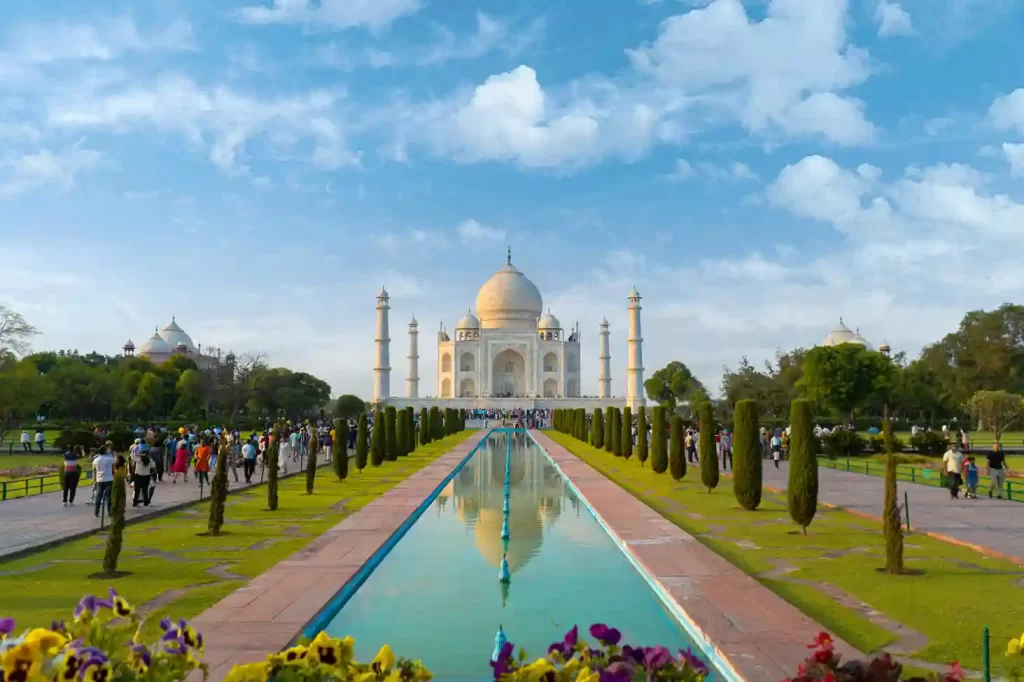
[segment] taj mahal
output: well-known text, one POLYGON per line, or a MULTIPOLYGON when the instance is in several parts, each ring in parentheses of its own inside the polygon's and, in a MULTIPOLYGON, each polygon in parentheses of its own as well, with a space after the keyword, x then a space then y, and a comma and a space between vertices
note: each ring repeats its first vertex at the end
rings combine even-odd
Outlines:
POLYGON ((605 318, 598 329, 598 397, 581 396, 581 331, 578 325, 567 330, 552 313, 544 308, 542 295, 536 285, 513 265, 510 248, 505 264, 486 281, 477 293, 475 314, 469 309, 450 334, 442 325, 437 334, 436 398, 421 398, 418 347, 419 325, 415 317, 408 323, 408 366, 405 397, 392 396, 390 380, 390 297, 383 285, 377 297, 377 324, 373 403, 397 406, 473 408, 549 408, 629 406, 634 410, 644 403, 640 296, 635 288, 627 295, 629 320, 625 397, 613 397, 609 345, 610 325, 605 318))

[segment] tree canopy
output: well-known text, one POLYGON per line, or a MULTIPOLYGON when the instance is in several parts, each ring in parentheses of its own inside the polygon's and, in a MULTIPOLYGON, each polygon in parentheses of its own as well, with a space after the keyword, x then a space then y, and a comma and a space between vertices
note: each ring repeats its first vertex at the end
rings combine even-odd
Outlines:
POLYGON ((706 392, 700 381, 696 378, 685 364, 679 361, 672 361, 663 368, 658 370, 648 379, 644 383, 644 388, 648 398, 658 403, 670 411, 674 410, 678 403, 688 400, 695 391, 706 392))
POLYGON ((813 348, 806 353, 803 365, 803 375, 799 383, 807 397, 852 419, 854 411, 874 397, 889 393, 895 377, 894 367, 890 359, 861 345, 848 343, 835 346, 825 346, 813 348))

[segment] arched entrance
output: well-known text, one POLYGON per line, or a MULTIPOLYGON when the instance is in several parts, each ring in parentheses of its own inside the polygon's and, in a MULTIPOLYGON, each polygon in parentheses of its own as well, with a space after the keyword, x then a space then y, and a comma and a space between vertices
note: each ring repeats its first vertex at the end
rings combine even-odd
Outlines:
POLYGON ((475 384, 472 378, 466 378, 461 381, 460 390, 460 397, 475 397, 475 384))
POLYGON ((449 378, 445 378, 442 382, 441 389, 441 397, 446 398, 452 397, 452 383, 449 378))
POLYGON ((507 396, 521 396, 525 394, 526 388, 526 365, 525 358, 514 350, 506 349, 498 354, 493 361, 491 380, 491 395, 496 397, 507 396))
POLYGON ((545 380, 543 386, 543 393, 544 397, 557 397, 557 380, 550 378, 545 380))

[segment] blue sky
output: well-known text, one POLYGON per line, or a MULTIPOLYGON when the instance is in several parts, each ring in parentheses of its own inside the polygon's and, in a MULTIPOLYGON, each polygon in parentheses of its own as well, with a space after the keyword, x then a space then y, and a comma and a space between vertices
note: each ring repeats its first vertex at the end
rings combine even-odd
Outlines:
POLYGON ((7 0, 0 12, 0 300, 15 307, 43 332, 35 346, 116 352, 129 336, 139 343, 173 314, 198 343, 268 354, 271 361, 319 374, 340 391, 370 394, 375 293, 383 283, 393 295, 392 387, 404 387, 407 322, 414 313, 421 322, 421 392, 433 393, 437 321, 453 326, 512 245, 515 264, 535 281, 565 327, 578 320, 584 331, 583 392, 596 392, 597 323, 606 315, 612 325, 613 393, 624 391, 626 295, 634 283, 644 296, 645 364, 649 371, 680 358, 715 390, 724 364, 774 357, 775 349, 814 345, 841 316, 869 339, 912 354, 955 327, 964 311, 1019 300, 1024 282, 1024 155, 1023 4, 1014 0, 635 0, 455 3, 438 0, 154 0, 147 3, 7 0))

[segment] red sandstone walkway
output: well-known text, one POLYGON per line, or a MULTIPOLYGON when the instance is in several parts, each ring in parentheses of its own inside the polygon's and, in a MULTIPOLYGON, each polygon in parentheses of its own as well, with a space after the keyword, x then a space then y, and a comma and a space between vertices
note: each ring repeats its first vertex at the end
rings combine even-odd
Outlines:
POLYGON ((472 435, 453 449, 338 524, 308 546, 276 565, 195 618, 192 623, 206 635, 207 648, 204 659, 210 666, 210 682, 222 680, 234 665, 259 661, 268 655, 282 650, 351 578, 488 432, 482 431, 472 435))
MULTIPOLYGON (((808 655, 807 645, 824 628, 631 495, 541 432, 531 431, 534 436, 582 494, 608 527, 626 544, 631 552, 689 616, 693 625, 711 641, 740 677, 751 682, 774 682, 793 676, 798 666, 808 655)), ((837 641, 837 649, 845 658, 862 656, 845 642, 837 641)))

